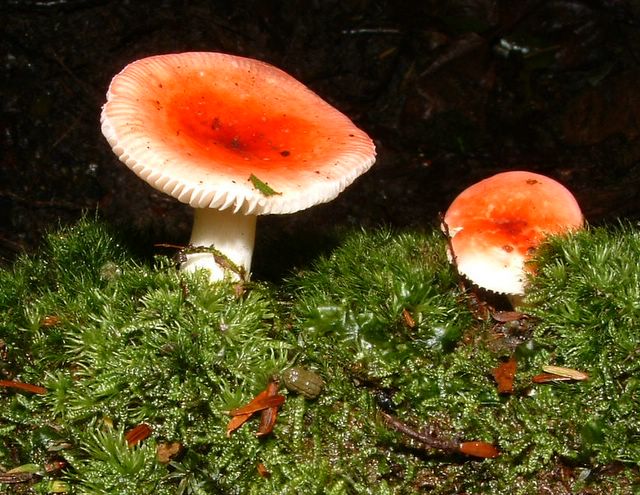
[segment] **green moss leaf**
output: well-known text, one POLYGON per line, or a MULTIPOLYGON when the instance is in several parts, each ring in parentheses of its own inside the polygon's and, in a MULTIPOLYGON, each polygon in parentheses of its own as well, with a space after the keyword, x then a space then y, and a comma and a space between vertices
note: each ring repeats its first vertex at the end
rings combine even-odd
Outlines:
POLYGON ((46 472, 32 489, 44 494, 50 482, 65 480, 74 493, 172 494, 249 493, 535 493, 543 488, 551 494, 563 487, 595 493, 634 493, 640 462, 638 351, 640 347, 640 277, 637 264, 640 236, 632 226, 589 229, 568 238, 552 239, 540 253, 537 277, 531 281, 527 310, 533 317, 525 331, 476 319, 446 258, 444 241, 440 233, 378 231, 345 233, 336 248, 283 281, 250 284, 240 298, 231 283, 212 284, 201 274, 180 274, 168 259, 139 260, 104 226, 89 219, 49 235, 39 255, 21 258, 11 269, 0 271, 0 372, 4 378, 45 386, 48 394, 36 395, 9 389, 0 392, 0 463, 5 468, 64 459, 68 465, 60 472, 46 472), (283 388, 285 399, 271 436, 256 438, 259 414, 227 438, 228 412, 254 398, 271 378, 294 364, 311 369, 325 382, 321 395, 311 400, 283 388), (389 410, 409 427, 452 442, 479 440, 493 443, 502 451, 499 458, 481 461, 430 448, 386 427, 378 411, 389 410), (532 384, 531 379, 546 363, 572 367, 590 374, 587 382, 532 384), (518 358, 515 391, 512 395, 498 395, 491 371, 512 351, 518 358), (122 433, 143 422, 152 428, 152 436, 134 448, 127 446, 122 433), (155 455, 159 441, 180 442, 181 454, 164 465, 155 455), (257 464, 265 465, 270 477, 260 475, 257 464))

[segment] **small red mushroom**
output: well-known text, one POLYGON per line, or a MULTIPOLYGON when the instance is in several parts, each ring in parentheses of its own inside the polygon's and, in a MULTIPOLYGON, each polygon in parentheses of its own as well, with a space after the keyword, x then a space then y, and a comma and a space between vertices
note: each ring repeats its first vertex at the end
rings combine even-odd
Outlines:
POLYGON ((455 260, 458 271, 473 283, 484 289, 513 296, 522 296, 525 290, 526 274, 536 270, 529 261, 539 245, 549 234, 561 234, 581 228, 583 224, 583 215, 573 195, 561 183, 542 175, 525 171, 511 171, 498 174, 483 180, 464 190, 451 204, 444 217, 444 228, 450 237, 450 257, 455 260))
MULTIPOLYGON (((190 245, 212 247, 248 274, 253 251, 257 215, 292 213, 333 199, 375 162, 375 148, 371 139, 345 116, 301 83, 281 70, 260 61, 220 53, 193 52, 154 56, 133 62, 112 79, 101 115, 102 131, 118 157, 139 176, 156 188, 196 208, 190 245)), ((183 269, 207 268, 213 281, 224 278, 225 270, 211 253, 199 252, 188 256, 183 269)))

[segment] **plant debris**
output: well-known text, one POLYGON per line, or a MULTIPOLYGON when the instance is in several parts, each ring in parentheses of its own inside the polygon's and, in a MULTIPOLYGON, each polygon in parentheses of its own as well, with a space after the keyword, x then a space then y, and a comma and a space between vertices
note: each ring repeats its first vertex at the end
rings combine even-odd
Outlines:
POLYGON ((260 423, 256 435, 259 437, 267 435, 272 431, 276 421, 278 408, 284 403, 285 397, 281 395, 277 394, 278 388, 278 381, 271 379, 266 388, 247 404, 239 408, 232 410, 229 414, 233 417, 227 426, 227 437, 249 420, 254 413, 261 412, 260 423))
POLYGON ((513 393, 513 385, 517 367, 516 357, 512 355, 508 360, 492 370, 492 374, 497 383, 497 389, 499 394, 509 394, 513 393))
POLYGON ((280 195, 283 193, 278 192, 271 187, 265 182, 261 180, 256 176, 254 174, 250 174, 249 179, 253 186, 255 188, 259 191, 265 196, 280 195))

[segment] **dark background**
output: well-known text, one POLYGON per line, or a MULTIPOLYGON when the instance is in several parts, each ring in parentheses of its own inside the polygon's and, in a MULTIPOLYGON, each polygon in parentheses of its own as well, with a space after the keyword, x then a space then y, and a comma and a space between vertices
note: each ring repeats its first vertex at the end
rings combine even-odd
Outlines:
POLYGON ((421 228, 433 225, 457 193, 477 180, 505 169, 529 169, 557 178, 574 192, 591 224, 640 218, 640 7, 631 1, 490 1, 486 0, 390 1, 189 1, 4 0, 0 5, 2 73, 1 78, 0 263, 8 264, 18 253, 35 249, 45 231, 77 220, 85 210, 124 230, 143 251, 152 252, 154 242, 187 243, 191 221, 189 208, 150 188, 117 160, 100 132, 99 114, 110 79, 130 61, 154 54, 197 50, 226 52, 261 59, 288 71, 350 117, 375 140, 378 151, 378 163, 334 202, 292 215, 259 219, 255 271, 270 274, 273 252, 287 269, 304 259, 337 226, 421 228))

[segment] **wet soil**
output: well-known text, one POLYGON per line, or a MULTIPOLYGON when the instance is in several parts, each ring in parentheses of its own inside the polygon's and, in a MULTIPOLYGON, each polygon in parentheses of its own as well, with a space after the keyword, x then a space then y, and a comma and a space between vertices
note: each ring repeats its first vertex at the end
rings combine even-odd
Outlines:
POLYGON ((130 61, 153 54, 198 50, 226 52, 261 59, 288 71, 350 117, 375 140, 379 154, 376 165, 333 202, 291 215, 263 217, 259 222, 255 271, 271 276, 275 265, 290 268, 327 243, 335 226, 421 228, 433 225, 455 195, 471 183, 504 169, 528 169, 556 177, 574 192, 590 223, 640 219, 640 38, 640 8, 631 1, 507 1, 468 0, 407 2, 387 1, 188 1, 7 0, 0 7, 4 33, 0 40, 3 67, 1 83, 0 259, 7 264, 19 253, 37 248, 43 232, 74 221, 87 211, 122 229, 147 253, 158 242, 185 243, 192 223, 189 208, 147 186, 115 158, 100 131, 99 115, 111 77, 130 61))

